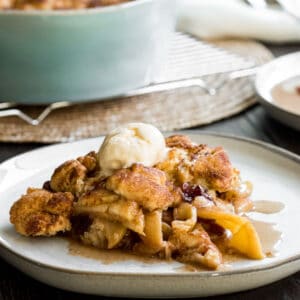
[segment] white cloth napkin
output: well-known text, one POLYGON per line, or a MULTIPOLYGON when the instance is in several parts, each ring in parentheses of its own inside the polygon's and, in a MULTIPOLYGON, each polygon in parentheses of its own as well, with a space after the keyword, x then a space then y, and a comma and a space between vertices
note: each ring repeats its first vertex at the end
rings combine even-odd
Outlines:
POLYGON ((222 38, 226 37, 258 39, 264 41, 280 43, 300 41, 300 21, 282 10, 272 9, 255 9, 240 0, 178 0, 178 11, 177 26, 179 30, 192 34, 201 38, 222 38))

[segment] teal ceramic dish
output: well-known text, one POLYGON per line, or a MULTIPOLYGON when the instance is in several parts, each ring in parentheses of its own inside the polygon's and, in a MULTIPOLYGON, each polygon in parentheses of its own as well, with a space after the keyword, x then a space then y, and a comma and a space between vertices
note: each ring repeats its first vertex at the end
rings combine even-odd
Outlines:
POLYGON ((138 0, 118 5, 82 10, 56 11, 0 11, 0 101, 10 101, 29 104, 45 104, 58 101, 70 101, 77 102, 91 100, 97 100, 122 94, 150 83, 155 73, 159 72, 159 64, 166 58, 169 38, 175 22, 175 0, 138 0))

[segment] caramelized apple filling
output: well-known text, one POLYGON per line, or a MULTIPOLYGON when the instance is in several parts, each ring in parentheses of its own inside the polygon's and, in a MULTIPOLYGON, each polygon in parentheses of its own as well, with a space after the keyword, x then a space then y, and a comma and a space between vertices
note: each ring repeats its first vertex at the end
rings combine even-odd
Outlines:
POLYGON ((10 209, 10 219, 17 232, 26 236, 53 236, 60 232, 71 231, 73 236, 86 244, 102 249, 122 249, 145 255, 155 256, 166 259, 174 259, 184 263, 196 264, 212 269, 218 268, 222 263, 222 250, 231 249, 252 259, 260 259, 264 257, 259 239, 253 226, 247 218, 241 215, 252 208, 252 203, 249 197, 252 190, 251 184, 240 179, 239 171, 232 166, 227 154, 222 147, 213 148, 195 144, 187 136, 172 136, 166 139, 166 144, 169 150, 165 158, 154 166, 146 166, 141 163, 135 163, 129 167, 116 170, 108 177, 103 176, 96 153, 92 152, 83 157, 66 162, 57 168, 43 189, 30 189, 10 209))

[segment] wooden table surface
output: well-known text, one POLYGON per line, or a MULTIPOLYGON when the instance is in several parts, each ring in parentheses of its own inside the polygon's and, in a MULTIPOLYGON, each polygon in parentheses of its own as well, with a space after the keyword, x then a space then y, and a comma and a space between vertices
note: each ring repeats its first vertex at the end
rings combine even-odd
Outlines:
MULTIPOLYGON (((300 155, 300 133, 293 130, 272 120, 258 104, 242 113, 229 119, 221 121, 211 125, 193 129, 196 131, 211 131, 231 134, 253 138, 274 144, 296 153, 300 155)), ((82 295, 64 291, 48 286, 30 278, 0 259, 0 299, 21 299, 25 300, 40 299, 46 300, 61 299, 80 299, 84 297, 85 300, 98 299, 104 299, 107 297, 101 297, 82 295)), ((300 299, 300 272, 292 276, 267 286, 249 291, 223 296, 213 297, 208 298, 211 300, 221 299, 228 300, 238 299, 249 300, 255 299, 274 300, 296 300, 300 299)), ((17 154, 33 149, 38 148, 40 144, 20 144, 0 143, 0 162, 17 154)), ((290 45, 288 46, 268 46, 275 56, 300 50, 300 45, 290 45)))

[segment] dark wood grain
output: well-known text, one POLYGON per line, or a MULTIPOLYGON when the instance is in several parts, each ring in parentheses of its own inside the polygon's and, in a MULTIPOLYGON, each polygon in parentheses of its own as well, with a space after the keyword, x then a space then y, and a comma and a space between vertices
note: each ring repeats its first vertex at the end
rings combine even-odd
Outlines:
MULTIPOLYGON (((257 105, 242 113, 229 119, 223 120, 208 126, 204 126, 200 128, 194 128, 195 131, 211 131, 249 137, 271 143, 284 148, 295 153, 300 154, 300 133, 293 130, 271 119, 265 112, 261 106, 257 105)), ((59 299, 63 300, 72 299, 83 299, 87 300, 98 299, 106 299, 106 297, 101 297, 82 295, 64 291, 48 286, 30 278, 0 259, 0 300, 6 300, 10 299, 17 300, 48 300, 59 299)), ((223 296, 208 298, 211 300, 253 300, 257 300, 261 299, 266 300, 296 300, 300 299, 300 272, 287 278, 267 286, 249 291, 223 296)), ((38 144, 22 144, 0 143, 0 162, 1 162, 15 155, 42 146, 38 144)), ((300 50, 300 45, 280 46, 269 46, 276 56, 286 53, 300 50)))

